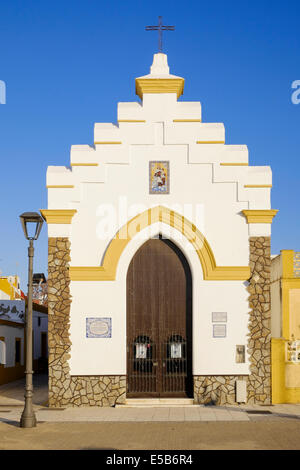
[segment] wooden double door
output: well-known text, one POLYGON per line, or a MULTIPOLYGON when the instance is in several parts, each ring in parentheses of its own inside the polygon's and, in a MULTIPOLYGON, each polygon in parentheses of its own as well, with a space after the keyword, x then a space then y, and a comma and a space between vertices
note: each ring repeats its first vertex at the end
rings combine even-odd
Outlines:
POLYGON ((137 252, 130 263, 127 275, 127 397, 192 397, 193 392, 192 375, 192 284, 191 273, 187 261, 181 251, 169 240, 160 238, 148 240, 137 252))

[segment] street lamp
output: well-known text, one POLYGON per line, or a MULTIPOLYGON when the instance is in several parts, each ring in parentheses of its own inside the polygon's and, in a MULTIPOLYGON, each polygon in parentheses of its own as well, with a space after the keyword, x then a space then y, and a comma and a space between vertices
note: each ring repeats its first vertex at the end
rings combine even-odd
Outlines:
POLYGON ((20 423, 20 427, 27 428, 31 428, 36 426, 36 418, 33 410, 32 401, 33 392, 32 373, 33 375, 32 366, 32 352, 33 348, 32 339, 32 298, 33 262, 34 250, 33 241, 38 239, 43 223, 43 218, 37 213, 31 212, 27 212, 20 215, 20 218, 25 237, 29 242, 28 255, 29 259, 28 268, 28 285, 27 308, 26 322, 25 326, 26 328, 25 332, 26 340, 26 368, 25 372, 26 376, 25 396, 25 404, 20 423))

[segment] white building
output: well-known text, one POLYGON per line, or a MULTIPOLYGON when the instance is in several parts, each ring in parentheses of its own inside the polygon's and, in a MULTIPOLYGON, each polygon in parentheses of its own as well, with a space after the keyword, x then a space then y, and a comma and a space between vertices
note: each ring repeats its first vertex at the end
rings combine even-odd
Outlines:
POLYGON ((136 79, 136 92, 141 102, 118 103, 118 124, 95 123, 93 145, 72 146, 70 167, 49 167, 47 173, 48 209, 42 211, 49 229, 49 302, 50 406, 85 405, 106 406, 126 402, 130 397, 191 398, 196 403, 234 403, 238 400, 259 403, 269 403, 271 398, 270 367, 270 248, 271 224, 276 212, 271 210, 272 173, 270 167, 250 167, 246 145, 226 145, 224 124, 202 122, 201 103, 178 101, 184 90, 184 79, 170 74, 166 54, 155 54, 150 74, 136 79), (237 399, 236 388, 243 392, 237 399))
MULTIPOLYGON (((0 300, 0 385, 19 379, 24 377, 25 365, 25 344, 24 340, 25 324, 25 301, 19 300, 0 300)), ((35 304, 33 304, 33 366, 34 372, 38 372, 42 366, 45 367, 48 355, 48 316, 46 307, 35 304)))

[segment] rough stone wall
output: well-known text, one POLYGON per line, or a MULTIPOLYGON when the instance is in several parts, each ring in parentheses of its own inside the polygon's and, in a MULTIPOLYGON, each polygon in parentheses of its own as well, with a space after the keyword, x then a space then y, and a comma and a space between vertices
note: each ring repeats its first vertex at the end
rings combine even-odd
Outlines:
POLYGON ((239 376, 194 376, 194 404, 210 404, 219 406, 222 405, 231 405, 236 404, 236 389, 235 382, 238 380, 247 380, 247 377, 239 376))
POLYGON ((68 238, 49 238, 48 249, 48 334, 49 360, 49 407, 81 406, 85 405, 96 406, 113 406, 116 402, 121 403, 125 401, 126 391, 126 376, 70 376, 68 361, 70 354, 71 343, 69 334, 71 298, 70 291, 69 265, 70 257, 70 243, 68 238))
POLYGON ((250 358, 250 369, 251 373, 249 377, 248 388, 248 403, 271 404, 271 322, 270 289, 271 263, 271 241, 270 237, 252 237, 250 240, 250 258, 251 278, 248 290, 250 295, 249 300, 250 309, 248 353, 250 358))

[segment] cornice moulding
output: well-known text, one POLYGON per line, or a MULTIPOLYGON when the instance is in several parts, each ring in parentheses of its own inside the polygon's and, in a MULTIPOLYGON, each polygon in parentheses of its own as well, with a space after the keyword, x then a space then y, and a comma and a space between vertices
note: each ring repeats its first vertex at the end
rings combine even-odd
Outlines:
POLYGON ((40 210, 41 213, 45 221, 49 224, 71 224, 73 216, 77 213, 77 210, 60 210, 56 209, 58 210, 40 210))
POLYGON ((279 210, 243 210, 242 212, 246 218, 248 224, 272 224, 274 218, 277 214, 279 210))

